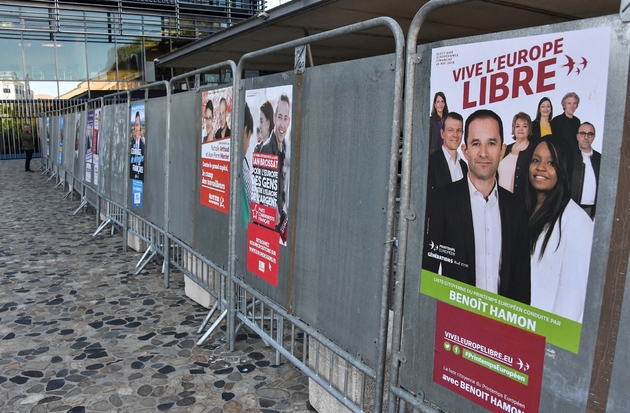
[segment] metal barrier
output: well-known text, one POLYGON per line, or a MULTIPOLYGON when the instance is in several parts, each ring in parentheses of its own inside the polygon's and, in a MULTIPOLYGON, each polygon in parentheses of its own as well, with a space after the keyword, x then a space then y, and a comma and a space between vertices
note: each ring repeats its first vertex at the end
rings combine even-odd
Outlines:
MULTIPOLYGON (((292 103, 294 120, 291 129, 297 137, 291 144, 293 171, 290 216, 298 218, 290 222, 288 256, 281 252, 281 275, 275 288, 245 270, 245 234, 238 224, 240 214, 231 214, 230 274, 232 281, 228 297, 240 295, 239 303, 228 315, 228 332, 234 332, 237 319, 262 336, 279 352, 293 362, 314 381, 336 397, 340 403, 357 413, 367 408, 376 412, 381 412, 388 316, 387 302, 393 241, 393 228, 402 105, 403 65, 403 34, 397 23, 389 18, 378 18, 246 54, 241 59, 235 76, 238 89, 271 88, 289 84, 297 90, 297 96, 292 103), (353 62, 304 70, 304 84, 300 74, 304 66, 296 59, 296 76, 281 74, 266 78, 241 80, 241 70, 249 59, 335 37, 380 26, 388 28, 394 34, 396 54, 392 56, 365 59, 361 61, 362 74, 351 70, 360 67, 353 62), (345 162, 355 168, 345 175, 346 179, 355 178, 361 161, 359 155, 368 156, 373 166, 371 178, 377 190, 364 186, 366 181, 354 182, 352 190, 364 189, 354 198, 371 211, 377 202, 382 202, 370 216, 372 227, 365 227, 370 221, 353 215, 351 202, 344 205, 338 200, 333 204, 339 211, 328 216, 357 225, 357 233, 336 233, 335 238, 317 232, 319 223, 309 211, 317 201, 323 202, 322 194, 307 190, 312 175, 300 170, 311 165, 340 173, 345 162), (274 323, 285 328, 298 329, 314 339, 329 352, 328 370, 338 358, 352 364, 362 383, 371 380, 374 393, 373 406, 365 407, 366 391, 363 384, 348 399, 349 376, 356 374, 348 370, 338 379, 320 373, 321 366, 300 362, 271 331, 274 323), (348 96, 347 101, 335 100, 336 113, 327 119, 354 115, 351 110, 359 102, 386 97, 386 110, 358 110, 351 122, 356 127, 354 131, 347 130, 351 124, 333 121, 337 130, 318 131, 315 112, 318 105, 326 106, 324 96, 336 88, 348 96), (353 267, 350 281, 339 260, 323 256, 325 250, 317 248, 335 240, 336 253, 347 251, 346 259, 358 257, 352 247, 360 245, 363 250, 373 249, 374 255, 353 267), (378 141, 379 152, 369 152, 376 147, 352 146, 343 136, 352 132, 388 136, 389 140, 378 141), (331 137, 339 138, 341 153, 349 158, 336 157, 332 164, 325 165, 331 152, 322 153, 322 146, 332 145, 331 137), (328 296, 334 278, 347 286, 343 297, 328 296), (313 259, 300 254, 297 244, 312 251, 313 259), (369 262, 378 262, 365 272, 357 269, 369 262), (367 296, 378 302, 378 306, 365 305, 367 296), (383 144, 391 150, 381 159, 383 144), (370 123, 371 131, 361 128, 362 123, 370 123), (371 192, 372 200, 364 199, 365 191, 371 192), (312 140, 300 140, 300 136, 318 137, 312 140), (298 228, 310 224, 309 229, 302 233, 298 228), (309 97, 314 100, 310 107, 304 103, 309 97), (315 262, 313 269, 299 267, 315 262), (374 268, 381 266, 381 274, 374 274, 374 268), (253 312, 259 303, 265 310, 253 312), (307 188, 297 194, 300 183, 307 188), (339 317, 347 318, 349 324, 341 323, 339 317), (366 313, 353 314, 357 307, 366 313), (360 317, 361 323, 357 324, 353 317, 360 317), (310 108, 310 118, 303 115, 310 108), (362 272, 363 278, 357 277, 357 272, 362 272)), ((232 156, 238 159, 237 168, 242 171, 241 146, 243 125, 239 123, 232 146, 232 156)), ((326 180, 330 188, 346 188, 336 179, 326 180)), ((240 199, 238 195, 231 198, 231 210, 236 209, 240 199)), ((238 189, 239 176, 233 173, 231 186, 238 189)), ((242 111, 243 98, 237 100, 238 112, 242 111)), ((230 347, 234 347, 234 334, 229 334, 230 347)), ((296 57, 304 55, 302 49, 296 52, 296 57)), ((312 355, 311 360, 320 360, 319 355, 312 355)))
MULTIPOLYGON (((464 1, 430 1, 416 15, 408 33, 404 133, 406 145, 403 149, 399 256, 397 262, 397 287, 395 291, 389 412, 488 411, 624 411, 629 403, 619 390, 627 380, 627 357, 616 358, 607 348, 623 348, 628 342, 620 307, 627 300, 620 291, 619 274, 627 273, 628 242, 624 243, 615 254, 611 247, 625 230, 618 223, 627 221, 627 157, 627 131, 623 123, 627 115, 627 68, 630 55, 627 45, 629 27, 616 16, 612 16, 446 41, 418 46, 416 40, 422 21, 436 8, 456 5, 464 1), (556 44, 549 66, 551 74, 531 90, 536 101, 547 94, 556 106, 566 92, 577 91, 582 99, 578 116, 596 125, 602 158, 592 250, 579 250, 580 257, 592 257, 584 294, 583 319, 571 319, 555 310, 541 310, 540 304, 532 305, 482 291, 422 269, 430 247, 426 234, 424 205, 427 198, 430 100, 435 92, 444 90, 449 98, 449 109, 467 115, 479 107, 492 109, 504 119, 505 138, 509 139, 508 119, 520 110, 536 108, 529 98, 524 109, 514 108, 531 94, 525 91, 530 78, 517 76, 506 97, 491 92, 492 53, 503 54, 508 44, 514 52, 535 53, 519 66, 537 65, 530 73, 544 76, 545 69, 539 69, 537 50, 556 44), (450 82, 463 66, 469 70, 470 95, 449 94, 450 82), (476 340, 458 333, 457 319, 473 330, 483 331, 484 336, 476 340), (594 66, 577 68, 565 64, 578 54, 594 66), (511 367, 507 360, 491 356, 489 342, 495 343, 496 350, 514 357, 511 367), (483 298, 489 310, 473 309, 466 297, 483 298), (526 387, 509 378, 502 382, 497 371, 503 371, 509 377, 529 378, 526 387), (625 264, 613 270, 609 260, 615 255, 624 257, 625 264), (500 314, 498 309, 507 302, 514 315, 500 314), (473 58, 480 62, 479 74, 470 71, 473 58), (426 287, 444 281, 444 290, 436 291, 426 287), (526 327, 518 329, 521 314, 526 327), (509 341, 519 336, 520 344, 509 341)), ((436 240, 434 255, 450 256, 446 248, 436 240)), ((517 74, 528 70, 511 63, 510 69, 517 74)), ((575 278, 571 286, 578 291, 580 282, 575 278)))

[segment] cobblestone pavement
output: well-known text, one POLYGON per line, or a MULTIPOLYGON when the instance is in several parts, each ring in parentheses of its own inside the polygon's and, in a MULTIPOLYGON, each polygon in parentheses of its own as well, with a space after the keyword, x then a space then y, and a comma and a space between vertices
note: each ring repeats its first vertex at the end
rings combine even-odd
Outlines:
MULTIPOLYGON (((123 252, 120 231, 111 236, 109 229, 92 238, 96 220, 93 213, 83 211, 72 217, 79 200, 61 199, 64 191, 39 173, 23 173, 23 160, 0 161, 0 370, 0 412, 173 412, 240 413, 307 412, 313 410, 308 403, 308 379, 290 363, 275 364, 275 353, 255 334, 239 333, 234 353, 225 347, 225 332, 219 329, 201 346, 196 346, 197 331, 208 310, 185 297, 182 274, 173 270, 171 288, 164 288, 159 262, 154 262, 138 275, 133 275, 140 253, 123 252)), ((34 159, 32 166, 37 167, 40 159, 34 159)))

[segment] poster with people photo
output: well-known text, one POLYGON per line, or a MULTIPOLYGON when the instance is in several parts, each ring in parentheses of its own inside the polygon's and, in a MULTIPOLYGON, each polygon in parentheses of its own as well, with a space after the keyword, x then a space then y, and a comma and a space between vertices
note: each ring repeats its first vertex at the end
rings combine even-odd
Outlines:
POLYGON ((230 143, 231 131, 229 126, 232 120, 232 87, 202 92, 201 118, 201 177, 200 200, 201 204, 227 214, 229 210, 230 166, 230 143))
POLYGON ((99 159, 98 150, 98 146, 100 123, 101 109, 99 108, 94 110, 94 118, 92 140, 92 149, 91 153, 93 169, 93 184, 98 186, 99 159))
MULTIPOLYGON (((611 28, 600 27, 581 30, 437 48, 432 50, 428 182, 421 292, 464 311, 457 322, 438 313, 451 311, 438 305, 434 380, 494 411, 504 411, 505 404, 492 405, 477 394, 455 388, 444 368, 461 373, 469 365, 452 353, 453 346, 461 347, 462 342, 488 349, 487 338, 453 333, 467 330, 463 324, 488 323, 496 335, 509 335, 513 327, 531 333, 513 346, 497 352, 510 357, 479 362, 489 354, 475 354, 473 361, 480 366, 477 377, 487 374, 487 370, 511 372, 507 380, 513 384, 514 377, 538 377, 543 373, 544 341, 574 353, 578 353, 588 280, 603 138, 611 28), (544 337, 536 357, 530 354, 528 363, 523 364, 525 348, 539 342, 536 337, 544 337)), ((518 398, 510 406, 529 412, 538 409, 536 393, 526 402, 518 398)), ((509 394, 511 386, 504 384, 497 391, 509 394)))
POLYGON ((61 116, 59 120, 60 132, 59 132, 58 153, 58 157, 57 162, 60 166, 62 164, 63 156, 63 151, 64 129, 64 120, 65 120, 64 116, 61 116))
POLYGON ((131 105, 130 118, 130 129, 131 133, 130 138, 130 179, 132 179, 132 204, 139 208, 143 208, 143 186, 145 175, 145 158, 146 152, 145 129, 146 125, 145 118, 145 103, 131 105))
POLYGON ((277 286, 279 245, 287 245, 289 218, 289 199, 291 148, 291 114, 293 100, 292 85, 246 90, 246 106, 244 110, 245 119, 242 169, 243 177, 242 184, 244 201, 241 214, 248 229, 248 242, 247 265, 248 270, 277 286))
POLYGON ((79 152, 79 142, 81 130, 80 129, 81 115, 80 111, 75 114, 75 135, 74 150, 75 158, 78 158, 79 152))
POLYGON ((94 129, 94 110, 87 111, 87 116, 85 136, 85 147, 84 151, 85 167, 85 179, 87 183, 92 183, 92 177, 93 169, 92 160, 93 162, 92 144, 94 129))

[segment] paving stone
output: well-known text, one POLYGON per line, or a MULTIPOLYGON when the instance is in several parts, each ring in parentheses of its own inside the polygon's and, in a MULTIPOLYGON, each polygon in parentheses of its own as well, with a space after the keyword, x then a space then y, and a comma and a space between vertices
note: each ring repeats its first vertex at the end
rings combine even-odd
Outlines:
POLYGON ((120 231, 112 235, 106 230, 93 237, 95 216, 88 209, 72 215, 81 199, 61 199, 62 192, 45 175, 20 173, 24 161, 2 160, 0 164, 0 174, 3 178, 0 200, 3 210, 0 216, 0 246, 11 245, 10 255, 0 248, 0 360, 0 410, 15 413, 67 412, 72 413, 123 411, 137 413, 167 412, 214 413, 307 412, 308 381, 297 369, 273 366, 276 354, 255 334, 241 332, 237 337, 236 350, 228 353, 224 326, 220 326, 202 346, 196 346, 198 328, 209 311, 185 297, 183 274, 172 268, 170 288, 164 288, 160 261, 152 261, 140 275, 134 275, 136 264, 142 254, 122 251, 120 231), (258 400, 267 400, 270 406, 264 407, 258 400))

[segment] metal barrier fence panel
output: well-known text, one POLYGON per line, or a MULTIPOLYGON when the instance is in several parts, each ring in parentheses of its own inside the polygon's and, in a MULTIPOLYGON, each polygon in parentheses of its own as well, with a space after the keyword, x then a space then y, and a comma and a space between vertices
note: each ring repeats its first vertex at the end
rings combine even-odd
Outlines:
MULTIPOLYGON (((407 401, 418 397, 411 405, 425 411, 434 411, 421 401, 445 411, 486 412, 483 407, 457 395, 434 381, 434 373, 444 368, 434 360, 445 337, 437 337, 436 314, 437 300, 420 292, 423 248, 428 248, 424 239, 425 224, 424 219, 428 166, 430 114, 435 90, 430 88, 432 52, 437 48, 535 36, 605 27, 612 27, 608 73, 598 74, 608 77, 608 87, 602 103, 606 113, 599 122, 598 139, 603 139, 601 175, 598 186, 597 207, 589 275, 579 346, 573 352, 547 342, 544 348, 544 362, 540 400, 540 411, 585 411, 597 344, 597 334, 610 244, 615 203, 618 188, 619 158, 625 113, 629 54, 627 44, 630 35, 627 25, 621 22, 617 16, 606 17, 441 42, 418 47, 418 56, 412 56, 419 65, 416 75, 416 94, 413 118, 413 141, 411 171, 410 213, 406 215, 408 226, 406 257, 404 264, 405 280, 402 337, 402 343, 392 343, 394 349, 401 345, 398 393, 412 392, 407 401)), ((615 361, 616 381, 612 384, 610 398, 626 399, 628 377, 627 358, 626 354, 615 361)), ((562 113, 560 98, 569 90, 551 91, 555 115, 562 113)), ((562 53, 554 69, 565 74, 570 68, 564 64, 567 60, 562 53)), ((450 111, 461 111, 461 101, 448 100, 450 111)), ((576 113, 582 121, 591 120, 586 108, 576 113)), ((628 343, 630 334, 625 325, 621 331, 624 344, 628 343)), ((504 129, 509 132, 511 119, 503 118, 504 129)), ((535 105, 522 109, 528 113, 537 109, 535 105)), ((538 406, 528 406, 527 411, 539 411, 538 406)), ((627 320, 628 309, 624 307, 622 318, 627 320)), ((608 411, 626 411, 628 404, 621 408, 608 411)), ((597 39, 604 44, 608 39, 597 39)))
POLYGON ((293 112, 301 118, 301 132, 299 138, 299 180, 297 184, 297 206, 293 277, 294 313, 352 354, 359 355, 368 366, 375 367, 378 349, 377 341, 380 316, 380 296, 383 285, 382 272, 386 243, 388 192, 391 145, 391 125, 394 107, 395 55, 376 57, 310 68, 303 74, 303 89, 293 95, 302 95, 301 105, 293 112))
POLYGON ((76 180, 81 178, 82 173, 81 168, 80 157, 82 156, 80 148, 81 148, 81 142, 84 138, 86 123, 86 114, 83 110, 84 106, 78 106, 73 113, 69 116, 74 129, 74 133, 72 136, 73 145, 72 152, 74 159, 73 165, 71 170, 76 180))
POLYGON ((107 200, 112 200, 112 158, 114 122, 114 117, 115 109, 114 105, 104 105, 101 110, 101 119, 99 135, 99 166, 98 193, 107 200))
POLYGON ((147 124, 146 145, 145 182, 144 202, 143 210, 146 211, 144 217, 150 222, 164 229, 164 212, 165 198, 164 189, 166 184, 165 179, 164 159, 166 151, 166 128, 167 98, 161 98, 149 99, 145 104, 147 124))
MULTIPOLYGON (((195 183, 195 190, 192 202, 194 203, 196 210, 195 221, 196 225, 194 237, 194 247, 205 257, 222 269, 227 270, 228 264, 229 234, 229 215, 223 211, 201 204, 201 155, 200 145, 201 139, 201 127, 199 114, 201 113, 202 101, 202 91, 195 100, 194 106, 189 115, 196 116, 194 136, 194 146, 195 162, 190 162, 197 167, 192 175, 187 178, 195 183), (197 178, 192 180, 193 176, 197 178)), ((221 87, 208 89, 204 87, 203 91, 217 90, 232 85, 222 85, 221 87)), ((219 117, 219 107, 214 105, 214 118, 219 117)), ((175 117, 171 117, 171 122, 176 122, 175 117)), ((229 145, 233 145, 232 137, 229 145)), ((172 136, 171 141, 177 139, 172 136)), ((235 116, 233 111, 230 116, 235 116)), ((231 123, 236 126, 236 121, 231 123)), ((229 200, 225 201, 229 204, 229 200)))
MULTIPOLYGON (((279 245, 279 257, 277 263, 277 286, 273 285, 247 270, 248 240, 248 228, 243 225, 241 202, 238 202, 236 214, 237 218, 236 243, 236 252, 237 260, 235 264, 236 274, 248 284, 286 309, 289 303, 291 272, 291 255, 295 246, 290 244, 294 242, 290 237, 286 246, 279 245)), ((288 149, 293 157, 299 129, 297 120, 302 106, 295 100, 298 95, 298 81, 296 76, 292 71, 268 76, 244 79, 242 83, 243 87, 241 94, 241 110, 244 114, 244 105, 247 101, 256 126, 258 122, 260 105, 266 100, 272 101, 273 113, 276 113, 275 103, 279 95, 278 90, 287 90, 292 87, 293 93, 288 93, 291 105, 290 126, 287 136, 290 132, 290 145, 288 149), (256 100, 247 98, 248 94, 255 93, 250 91, 262 91, 256 100)), ((289 172, 290 179, 286 191, 287 196, 294 187, 295 165, 292 157, 289 172)), ((259 132, 252 135, 250 145, 261 144, 263 139, 259 132)), ((243 114, 238 119, 239 134, 243 132, 243 114)), ((294 219, 289 217, 289 226, 294 225, 294 219)), ((236 192, 240 194, 240 186, 236 192)))
POLYGON ((198 178, 200 168, 199 159, 201 112, 201 93, 194 91, 171 95, 171 109, 173 113, 171 117, 171 124, 169 184, 169 228, 171 233, 189 246, 195 247, 195 231, 214 232, 214 227, 203 227, 195 224, 196 209, 205 207, 199 205, 199 182, 198 178))
POLYGON ((59 173, 59 153, 60 155, 59 146, 59 127, 60 117, 57 111, 50 119, 50 145, 51 149, 50 153, 50 157, 53 167, 53 172, 59 173))
POLYGON ((122 103, 118 104, 104 106, 112 113, 112 117, 107 117, 107 123, 110 125, 111 131, 109 139, 111 139, 111 192, 112 200, 120 205, 125 205, 126 200, 125 193, 127 187, 126 183, 129 178, 127 166, 129 159, 130 125, 129 118, 129 108, 127 103, 122 103))

